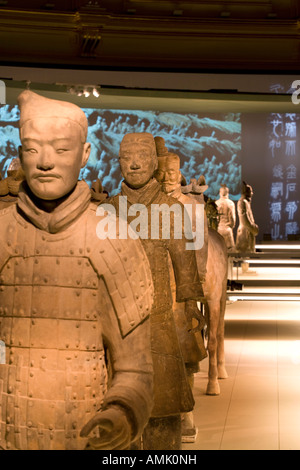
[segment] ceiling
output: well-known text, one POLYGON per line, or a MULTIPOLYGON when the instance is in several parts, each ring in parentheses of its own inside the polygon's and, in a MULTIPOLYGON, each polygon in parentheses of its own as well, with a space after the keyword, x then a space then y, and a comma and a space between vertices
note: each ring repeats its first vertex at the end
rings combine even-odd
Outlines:
POLYGON ((192 72, 208 72, 295 73, 300 72, 300 15, 299 0, 190 0, 186 1, 144 0, 29 0, 0 0, 0 60, 3 65, 70 68, 85 70, 116 70, 192 72))

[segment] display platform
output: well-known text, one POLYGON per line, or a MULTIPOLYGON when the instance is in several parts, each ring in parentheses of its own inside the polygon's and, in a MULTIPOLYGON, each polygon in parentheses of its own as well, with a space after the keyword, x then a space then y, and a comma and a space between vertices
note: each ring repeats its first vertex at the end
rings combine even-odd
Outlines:
POLYGON ((269 243, 256 245, 256 253, 229 253, 228 296, 228 300, 232 301, 239 300, 281 300, 290 301, 300 300, 300 245, 295 243, 269 243))

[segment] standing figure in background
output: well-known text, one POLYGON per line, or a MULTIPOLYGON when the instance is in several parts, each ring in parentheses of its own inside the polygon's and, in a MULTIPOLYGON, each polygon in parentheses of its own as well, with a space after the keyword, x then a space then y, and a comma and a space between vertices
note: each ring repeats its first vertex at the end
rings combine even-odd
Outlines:
MULTIPOLYGON (((225 242, 222 236, 211 228, 208 228, 208 233, 207 244, 208 254, 206 268, 206 277, 203 284, 204 296, 205 319, 208 327, 208 342, 207 347, 209 355, 209 379, 207 387, 207 394, 215 395, 220 393, 218 378, 227 378, 227 374, 225 366, 224 345, 224 319, 226 303, 227 273, 227 251, 225 242)), ((158 159, 158 170, 156 174, 162 185, 164 191, 176 198, 184 204, 195 205, 202 204, 202 192, 199 183, 205 183, 203 176, 197 183, 195 179, 189 186, 190 190, 201 196, 200 202, 190 193, 187 195, 181 193, 183 187, 181 185, 180 158, 175 154, 170 153, 167 155, 158 159)), ((192 412, 184 415, 183 423, 183 437, 185 442, 194 442, 196 435, 196 429, 194 425, 192 412)), ((182 321, 178 325, 181 335, 181 344, 187 359, 191 354, 193 345, 182 328, 182 322, 183 312, 181 311, 177 318, 182 321)), ((202 265, 202 250, 196 250, 197 263, 200 270, 202 265)), ((191 384, 193 381, 193 370, 187 362, 187 369, 190 373, 191 384)), ((188 329, 198 333, 201 328, 201 324, 193 330, 190 324, 188 329)), ((175 312, 178 312, 179 305, 175 305, 175 312)), ((187 321, 190 321, 190 317, 186 311, 187 321)))
POLYGON ((215 202, 218 208, 218 212, 220 217, 219 219, 218 232, 222 235, 225 240, 228 251, 234 251, 235 247, 233 232, 236 222, 236 213, 235 206, 234 202, 229 199, 229 189, 224 183, 219 190, 220 198, 215 202))
MULTIPOLYGON (((116 209, 117 214, 120 214, 121 204, 126 203, 127 214, 136 204, 142 205, 148 223, 146 236, 140 236, 150 264, 154 286, 154 304, 150 313, 151 335, 151 343, 154 377, 154 407, 149 421, 143 435, 143 450, 181 450, 181 413, 191 411, 194 406, 194 400, 187 376, 178 338, 173 315, 169 268, 169 256, 171 257, 176 279, 176 301, 181 302, 192 302, 203 298, 203 290, 199 279, 194 251, 186 249, 187 238, 176 239, 174 235, 174 218, 171 219, 170 236, 166 238, 162 236, 163 223, 161 217, 158 225, 159 233, 158 238, 151 238, 152 226, 155 222, 152 217, 152 208, 159 206, 169 208, 179 202, 163 193, 160 185, 153 176, 157 166, 157 156, 154 138, 151 133, 132 133, 124 136, 120 146, 119 159, 123 180, 120 194, 108 200, 116 209)), ((133 218, 129 215, 128 220, 131 224, 133 218)))
POLYGON ((255 222, 251 206, 251 202, 253 194, 253 190, 251 186, 243 182, 242 193, 240 200, 238 202, 237 208, 239 219, 239 225, 237 233, 236 244, 236 250, 243 253, 248 253, 255 252, 256 237, 259 231, 259 229, 255 222))

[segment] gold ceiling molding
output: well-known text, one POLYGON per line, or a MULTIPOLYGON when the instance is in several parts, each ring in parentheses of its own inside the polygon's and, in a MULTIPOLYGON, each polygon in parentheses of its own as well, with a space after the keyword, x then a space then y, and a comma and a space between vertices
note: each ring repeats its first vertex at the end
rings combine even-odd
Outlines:
MULTIPOLYGON (((215 69, 220 70, 279 70, 295 72, 300 69, 300 22, 296 19, 263 19, 259 20, 226 18, 168 18, 161 16, 154 18, 145 16, 109 14, 101 12, 81 11, 60 13, 55 11, 35 11, 1 8, 0 21, 0 59, 3 63, 62 65, 71 66, 146 69, 144 68, 195 70, 215 69)), ((268 3, 263 0, 259 3, 268 3)))

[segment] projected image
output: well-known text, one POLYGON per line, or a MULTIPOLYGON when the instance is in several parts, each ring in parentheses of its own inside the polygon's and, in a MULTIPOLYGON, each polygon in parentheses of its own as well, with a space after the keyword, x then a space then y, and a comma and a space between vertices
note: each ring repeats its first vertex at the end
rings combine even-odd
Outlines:
MULTIPOLYGON (((189 184, 190 178, 198 178, 203 174, 209 187, 206 194, 214 199, 218 199, 220 185, 224 183, 230 188, 230 199, 238 200, 240 196, 241 180, 241 129, 240 114, 219 114, 209 115, 183 114, 149 111, 83 109, 87 116, 89 123, 88 141, 92 144, 91 156, 87 165, 82 171, 80 177, 86 180, 89 184, 99 178, 110 195, 114 195, 119 192, 122 179, 119 167, 118 156, 120 143, 124 135, 131 132, 149 132, 155 136, 164 137, 168 150, 180 155, 182 172, 189 184)), ((17 107, 7 105, 0 107, 0 170, 2 177, 6 176, 7 170, 13 158, 18 157, 18 148, 20 144, 18 130, 19 111, 17 107)))

